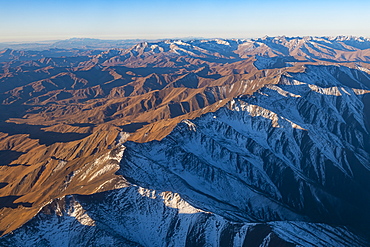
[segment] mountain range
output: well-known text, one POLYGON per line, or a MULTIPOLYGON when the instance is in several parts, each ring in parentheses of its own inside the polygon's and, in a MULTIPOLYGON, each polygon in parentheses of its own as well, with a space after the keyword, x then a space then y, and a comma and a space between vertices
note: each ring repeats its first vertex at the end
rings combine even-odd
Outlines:
POLYGON ((0 246, 298 246, 370 246, 370 198, 370 39, 362 37, 266 37, 256 39, 206 39, 144 41, 128 47, 80 47, 72 41, 64 47, 41 50, 21 50, 5 49, 0 52, 0 232, 0 246))
MULTIPOLYGON (((0 49, 12 49, 17 50, 38 51, 42 51, 50 49, 93 49, 102 50, 114 48, 129 48, 134 45, 138 43, 146 41, 150 41, 154 42, 159 40, 134 39, 114 40, 107 40, 87 38, 69 38, 71 39, 61 40, 42 41, 34 42, 4 42, 0 43, 0 49)), ((186 41, 193 38, 185 38, 186 41)))

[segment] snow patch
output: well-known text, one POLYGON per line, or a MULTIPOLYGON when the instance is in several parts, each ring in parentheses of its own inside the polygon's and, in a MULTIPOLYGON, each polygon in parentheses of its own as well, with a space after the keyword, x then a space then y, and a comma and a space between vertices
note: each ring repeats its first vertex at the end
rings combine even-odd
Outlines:
POLYGON ((74 200, 73 200, 71 207, 70 207, 68 212, 67 212, 69 216, 76 218, 77 221, 79 222, 83 225, 90 226, 94 226, 96 225, 94 220, 90 218, 90 217, 83 208, 81 204, 78 201, 74 200))
POLYGON ((120 132, 117 137, 116 140, 116 144, 119 145, 120 145, 127 141, 127 140, 130 136, 131 135, 127 132, 120 132))
POLYGON ((53 172, 57 172, 61 170, 62 168, 63 170, 63 168, 67 163, 67 161, 62 160, 58 160, 58 164, 53 170, 53 172))
POLYGON ((178 213, 183 214, 193 214, 202 212, 206 212, 192 206, 187 202, 181 198, 181 197, 178 193, 174 193, 170 191, 161 192, 161 193, 157 192, 157 191, 141 187, 138 187, 137 192, 141 195, 148 198, 153 199, 161 198, 166 206, 171 208, 178 209, 178 213))
POLYGON ((187 202, 181 198, 181 197, 178 193, 174 193, 169 191, 165 192, 162 192, 160 195, 163 199, 164 204, 168 207, 178 209, 179 213, 182 214, 191 214, 203 212, 205 212, 192 206, 187 202))
POLYGON ((179 45, 188 46, 192 46, 190 44, 186 43, 181 40, 177 40, 177 41, 172 42, 179 45))
POLYGON ((138 188, 138 193, 144 197, 151 198, 151 199, 155 199, 157 198, 156 193, 156 192, 157 191, 148 189, 141 187, 138 188))
MULTIPOLYGON (((232 100, 230 103, 230 109, 236 111, 244 111, 249 112, 249 114, 253 117, 262 117, 271 120, 272 127, 280 128, 283 127, 279 125, 279 119, 284 120, 290 123, 291 127, 296 129, 305 130, 307 130, 295 123, 288 119, 283 117, 279 117, 279 115, 267 109, 260 106, 247 103, 243 101, 238 101, 232 100)), ((265 94, 264 94, 266 96, 270 96, 265 94)))
POLYGON ((312 84, 308 84, 309 88, 313 91, 322 94, 336 96, 343 96, 338 88, 339 87, 333 87, 323 88, 312 84))
POLYGON ((188 126, 190 131, 192 131, 196 132, 196 125, 192 122, 191 121, 186 119, 187 120, 183 120, 182 123, 188 124, 186 125, 188 126))
POLYGON ((369 74, 370 74, 370 70, 364 67, 358 66, 357 65, 357 69, 358 69, 369 74))
POLYGON ((216 44, 220 44, 230 46, 230 43, 225 40, 217 39, 214 40, 218 43, 216 44))
POLYGON ((88 182, 108 172, 115 171, 116 171, 120 168, 119 163, 122 159, 125 148, 125 146, 121 145, 115 151, 115 156, 112 156, 112 152, 108 152, 107 154, 100 157, 93 162, 86 164, 85 166, 74 172, 73 176, 75 176, 83 171, 84 171, 80 176, 79 174, 79 179, 82 180, 88 179, 88 182), (86 166, 90 166, 87 168, 86 170, 86 166))
POLYGON ((358 89, 352 89, 356 95, 361 95, 365 94, 370 93, 370 90, 358 89))
POLYGON ((301 97, 301 95, 297 95, 284 90, 281 88, 275 85, 266 85, 265 87, 278 92, 281 95, 285 97, 297 97, 295 98, 301 97))

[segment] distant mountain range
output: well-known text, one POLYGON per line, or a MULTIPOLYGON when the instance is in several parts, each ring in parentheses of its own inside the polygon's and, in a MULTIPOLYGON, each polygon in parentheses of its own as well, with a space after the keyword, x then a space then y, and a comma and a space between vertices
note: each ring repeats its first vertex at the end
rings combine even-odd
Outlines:
MULTIPOLYGON (((134 39, 112 40, 107 40, 87 38, 70 38, 72 39, 60 40, 43 41, 35 42, 6 42, 0 43, 0 49, 30 50, 35 50, 40 51, 48 49, 98 49, 100 50, 112 48, 128 48, 138 43, 146 41, 150 41, 154 42, 157 40, 141 39, 134 39)), ((185 40, 193 39, 195 38, 185 38, 185 40)))
POLYGON ((0 246, 264 246, 370 246, 370 178, 370 39, 362 37, 282 37, 251 39, 204 39, 145 41, 106 41, 91 39, 72 39, 42 46, 9 47, 0 51, 0 232, 0 246))

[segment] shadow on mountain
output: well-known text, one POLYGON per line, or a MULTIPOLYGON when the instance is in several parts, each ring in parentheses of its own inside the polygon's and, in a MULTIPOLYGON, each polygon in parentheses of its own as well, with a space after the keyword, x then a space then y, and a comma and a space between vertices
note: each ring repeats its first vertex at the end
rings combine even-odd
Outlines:
POLYGON ((75 127, 82 127, 80 128, 85 127, 95 127, 96 125, 95 124, 87 123, 76 123, 72 124, 68 124, 75 127))
MULTIPOLYGON (((10 150, 0 150, 0 166, 15 166, 13 165, 7 165, 10 163, 14 160, 18 159, 22 154, 25 154, 22 152, 18 152, 10 150)), ((1 185, 0 187, 1 189, 1 185)))
MULTIPOLYGON (((21 105, 22 106, 2 105, 0 103, 0 132, 3 132, 1 128, 1 122, 6 120, 10 118, 21 118, 24 114, 30 107, 21 105)), ((0 96, 0 101, 1 99, 1 94, 0 96)))
POLYGON ((299 60, 295 58, 292 56, 286 56, 268 57, 260 56, 256 55, 256 61, 254 62, 254 66, 260 70, 265 69, 272 69, 288 67, 292 67, 293 65, 288 63, 301 62, 310 62, 307 60, 299 60))
POLYGON ((48 146, 57 142, 62 142, 62 143, 74 141, 82 139, 90 135, 90 133, 64 133, 44 131, 41 129, 47 126, 39 125, 16 124, 14 123, 4 123, 3 121, 0 125, 1 132, 6 133, 10 135, 21 134, 30 134, 29 138, 34 139, 38 139, 40 144, 42 145, 44 144, 48 146))
MULTIPOLYGON (((364 113, 364 117, 365 125, 368 131, 370 131, 370 94, 365 94, 363 97, 364 108, 363 113, 364 113)), ((367 144, 369 147, 370 150, 370 141, 368 140, 367 144)))
POLYGON ((133 133, 137 130, 150 123, 146 122, 139 122, 137 123, 133 123, 121 126, 120 126, 123 130, 124 131, 129 133, 133 133))
POLYGON ((17 206, 32 207, 32 203, 24 202, 19 203, 15 203, 13 202, 22 196, 3 196, 5 197, 0 197, 0 209, 3 208, 14 208, 12 209, 19 207, 17 206))
POLYGON ((0 182, 0 189, 1 189, 7 186, 9 184, 5 182, 0 182))
POLYGON ((290 247, 297 246, 293 244, 285 241, 277 236, 273 231, 273 230, 270 225, 264 224, 258 224, 256 225, 251 227, 248 231, 249 234, 245 237, 243 244, 243 246, 262 246, 266 236, 270 236, 270 243, 269 241, 270 246, 281 246, 290 247))
POLYGON ((144 76, 144 77, 154 73, 157 74, 165 74, 174 73, 179 70, 177 69, 179 68, 163 67, 154 67, 149 65, 146 67, 133 68, 123 67, 114 67, 117 73, 123 74, 127 72, 132 72, 137 75, 140 76, 144 76))
POLYGON ((171 118, 174 118, 187 113, 190 112, 190 106, 188 102, 181 102, 177 103, 172 103, 168 104, 169 110, 170 110, 170 114, 171 118))
POLYGON ((209 57, 205 58, 199 58, 197 59, 212 63, 232 63, 237 62, 242 60, 244 59, 238 58, 226 58, 212 57, 209 57))

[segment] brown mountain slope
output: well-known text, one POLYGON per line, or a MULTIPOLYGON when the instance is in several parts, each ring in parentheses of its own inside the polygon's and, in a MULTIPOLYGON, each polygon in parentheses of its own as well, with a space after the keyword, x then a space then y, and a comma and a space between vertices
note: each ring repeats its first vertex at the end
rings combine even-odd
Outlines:
POLYGON ((356 40, 311 38, 268 38, 253 40, 166 41, 154 43, 141 43, 129 49, 113 49, 105 51, 82 51, 71 56, 47 58, 35 53, 4 51, 0 54, 2 69, 0 76, 0 160, 0 230, 5 234, 19 227, 33 217, 41 208, 52 200, 70 194, 90 194, 123 186, 125 182, 122 177, 115 175, 121 150, 117 138, 122 131, 131 132, 130 136, 124 134, 121 141, 126 139, 139 142, 163 139, 181 120, 195 118, 205 113, 215 111, 232 99, 241 95, 253 93, 264 85, 278 83, 281 75, 293 72, 303 72, 307 64, 340 64, 351 67, 369 69, 370 46, 360 46, 356 40))

